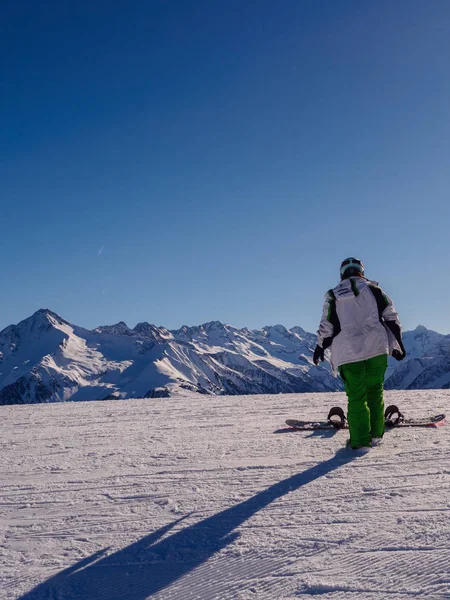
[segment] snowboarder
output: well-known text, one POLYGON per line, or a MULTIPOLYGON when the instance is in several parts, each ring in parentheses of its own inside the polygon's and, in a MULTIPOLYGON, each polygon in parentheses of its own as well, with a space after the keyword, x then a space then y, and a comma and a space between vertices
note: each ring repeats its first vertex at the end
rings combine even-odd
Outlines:
POLYGON ((378 444, 384 433, 384 401, 383 396, 385 371, 387 367, 387 357, 389 353, 397 360, 403 360, 406 354, 402 341, 401 325, 392 301, 376 283, 365 278, 363 265, 360 259, 351 256, 342 262, 340 270, 341 282, 325 295, 322 319, 319 327, 317 345, 314 352, 313 359, 315 365, 324 360, 324 351, 331 346, 331 362, 334 369, 338 369, 343 381, 348 400, 348 422, 350 434, 349 446, 354 449, 368 447, 378 444))

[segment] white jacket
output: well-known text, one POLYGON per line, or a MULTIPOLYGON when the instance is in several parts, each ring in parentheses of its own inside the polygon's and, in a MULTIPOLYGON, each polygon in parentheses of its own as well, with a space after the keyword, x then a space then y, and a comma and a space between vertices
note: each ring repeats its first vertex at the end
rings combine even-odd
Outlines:
POLYGON ((401 349, 391 331, 384 325, 384 321, 394 321, 400 326, 399 318, 392 301, 379 287, 376 283, 361 277, 352 277, 342 281, 325 295, 322 318, 318 332, 318 345, 325 348, 331 344, 331 363, 335 369, 341 365, 369 359, 382 354, 391 354, 393 349, 401 349))

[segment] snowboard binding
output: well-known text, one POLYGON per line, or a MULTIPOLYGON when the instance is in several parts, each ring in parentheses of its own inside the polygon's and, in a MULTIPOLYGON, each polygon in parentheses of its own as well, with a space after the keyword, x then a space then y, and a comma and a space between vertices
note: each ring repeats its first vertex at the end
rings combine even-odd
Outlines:
POLYGON ((385 424, 387 427, 391 427, 395 426, 404 421, 404 415, 401 413, 396 405, 391 405, 386 408, 384 415, 385 420, 385 424))
POLYGON ((346 417, 342 408, 340 407, 334 407, 330 409, 327 419, 333 426, 336 429, 341 429, 345 427, 346 423, 346 417), (333 417, 338 417, 339 420, 331 418, 333 417))

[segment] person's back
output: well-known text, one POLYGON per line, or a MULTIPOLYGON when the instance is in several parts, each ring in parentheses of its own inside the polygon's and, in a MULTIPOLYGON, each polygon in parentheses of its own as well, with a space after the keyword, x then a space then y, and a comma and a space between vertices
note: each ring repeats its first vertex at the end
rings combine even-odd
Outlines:
POLYGON ((334 331, 332 347, 332 363, 335 368, 344 364, 368 359, 381 354, 390 354, 391 345, 385 325, 386 320, 390 319, 397 322, 397 314, 392 304, 377 285, 362 276, 353 276, 342 280, 333 290, 327 293, 335 298, 336 322, 339 332, 334 331), (377 297, 381 297, 382 307, 378 306, 377 297))
POLYGON ((372 439, 381 438, 384 432, 384 412, 383 389, 388 354, 392 354, 397 360, 403 359, 405 355, 401 337, 401 326, 392 301, 377 284, 364 277, 364 268, 360 260, 352 257, 342 262, 341 269, 341 282, 326 294, 314 357, 315 364, 324 359, 324 350, 331 346, 331 361, 334 368, 338 368, 344 383, 348 398, 348 418, 350 433, 350 443, 353 448, 370 446, 372 439))

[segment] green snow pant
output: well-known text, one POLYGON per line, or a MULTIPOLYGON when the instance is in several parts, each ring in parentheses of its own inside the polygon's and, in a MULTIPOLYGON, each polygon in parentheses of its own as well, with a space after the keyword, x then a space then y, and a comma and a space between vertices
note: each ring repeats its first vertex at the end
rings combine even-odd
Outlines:
POLYGON ((364 361, 346 364, 339 367, 339 372, 344 382, 345 389, 348 399, 348 421, 350 436, 350 445, 354 448, 362 446, 370 446, 372 437, 381 437, 384 433, 384 401, 383 396, 385 371, 387 367, 387 355, 383 354, 364 361))

